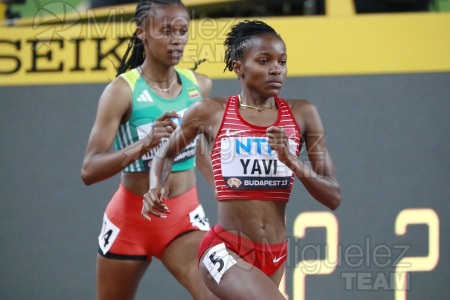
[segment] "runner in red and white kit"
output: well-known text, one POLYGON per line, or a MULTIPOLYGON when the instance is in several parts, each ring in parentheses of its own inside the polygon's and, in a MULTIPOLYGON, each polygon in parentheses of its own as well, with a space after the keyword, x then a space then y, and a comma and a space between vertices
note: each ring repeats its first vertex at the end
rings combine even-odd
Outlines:
POLYGON ((166 145, 157 153, 152 165, 149 191, 145 196, 146 207, 151 207, 154 215, 164 214, 166 207, 161 198, 161 190, 169 174, 174 159, 181 150, 199 134, 204 134, 212 147, 212 160, 218 204, 218 224, 211 229, 203 239, 199 249, 199 269, 207 286, 219 299, 284 299, 278 288, 284 271, 287 254, 287 241, 285 219, 285 211, 295 176, 299 179, 308 192, 318 201, 334 211, 341 203, 339 185, 335 178, 334 166, 326 147, 323 125, 316 107, 308 100, 285 100, 278 97, 287 73, 286 63, 287 57, 285 44, 273 28, 260 21, 245 21, 233 26, 225 41, 225 57, 226 69, 235 72, 241 82, 242 92, 232 97, 202 100, 191 106, 185 114, 181 126, 177 128, 166 145), (298 159, 301 141, 304 141, 311 167, 298 159))

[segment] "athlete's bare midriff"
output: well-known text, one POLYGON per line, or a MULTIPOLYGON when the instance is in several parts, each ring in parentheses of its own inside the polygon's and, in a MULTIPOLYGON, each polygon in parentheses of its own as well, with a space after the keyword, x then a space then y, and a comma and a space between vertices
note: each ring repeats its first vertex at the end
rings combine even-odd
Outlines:
POLYGON ((286 235, 285 218, 284 220, 286 202, 265 201, 257 200, 234 200, 230 201, 219 201, 218 222, 221 227, 227 230, 237 231, 247 238, 258 243, 278 244, 286 242, 286 235))
MULTIPOLYGON (((189 170, 171 173, 169 177, 164 186, 165 189, 169 192, 167 196, 171 198, 183 194, 194 186, 196 182, 194 169, 189 170)), ((148 192, 149 188, 149 173, 145 172, 137 172, 133 173, 122 173, 121 178, 121 184, 126 188, 132 192, 136 194, 143 195, 148 192)))

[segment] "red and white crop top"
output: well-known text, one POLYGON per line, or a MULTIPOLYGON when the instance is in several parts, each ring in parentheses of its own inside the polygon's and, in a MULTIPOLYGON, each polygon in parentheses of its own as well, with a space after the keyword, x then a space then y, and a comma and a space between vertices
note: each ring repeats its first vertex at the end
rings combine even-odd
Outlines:
MULTIPOLYGON (((222 121, 212 149, 212 164, 218 201, 237 200, 253 200, 288 201, 294 180, 294 174, 288 167, 278 160, 276 152, 270 149, 266 132, 267 127, 256 126, 245 121, 240 114, 238 108, 239 99, 237 95, 229 97, 222 121)), ((299 156, 301 135, 299 127, 294 118, 287 102, 281 98, 275 97, 276 104, 278 108, 278 117, 273 126, 284 128, 289 138, 289 144, 291 152, 299 156)))

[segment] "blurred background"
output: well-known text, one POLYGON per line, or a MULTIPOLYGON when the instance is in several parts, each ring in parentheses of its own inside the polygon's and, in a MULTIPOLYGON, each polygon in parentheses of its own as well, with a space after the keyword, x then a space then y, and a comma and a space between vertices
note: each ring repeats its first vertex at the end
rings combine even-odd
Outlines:
MULTIPOLYGON (((450 1, 396 0, 341 0, 253 1, 185 0, 191 15, 190 37, 181 66, 190 67, 199 59, 207 59, 196 70, 213 78, 212 96, 222 96, 240 93, 239 83, 232 74, 223 72, 223 41, 228 28, 236 22, 248 18, 261 19, 275 28, 286 42, 288 54, 288 77, 280 96, 291 99, 308 99, 317 105, 325 127, 327 142, 342 190, 343 204, 336 212, 330 212, 311 198, 297 179, 287 210, 287 229, 289 236, 289 253, 284 280, 280 287, 287 299, 396 299, 447 299, 450 276, 450 222, 450 133, 447 126, 450 106, 450 1)), ((80 169, 90 129, 94 120, 99 96, 104 88, 115 76, 115 69, 134 29, 132 19, 136 3, 105 1, 1 0, 0 51, 0 229, 0 299, 95 299, 95 264, 98 236, 105 207, 118 185, 118 176, 88 187, 81 183, 80 169)), ((142 281, 136 299, 189 299, 187 293, 155 259, 142 281)), ((199 197, 212 224, 217 221, 216 202, 204 179, 198 174, 199 197)), ((300 158, 308 160, 303 150, 300 158)))
MULTIPOLYGON (((325 4, 326 0, 296 0, 282 1, 270 0, 218 1, 191 1, 187 0, 186 4, 190 5, 191 10, 195 10, 194 18, 200 18, 209 17, 214 18, 237 17, 283 16, 325 15, 325 4)), ((406 12, 445 11, 450 11, 450 0, 353 0, 356 13, 383 13, 406 12)), ((134 5, 137 1, 125 0, 67 0, 63 1, 47 0, 1 0, 8 8, 5 17, 6 19, 19 18, 26 18, 33 17, 40 8, 47 3, 56 2, 63 2, 68 4, 80 11, 91 8, 95 8, 130 4, 134 5)))

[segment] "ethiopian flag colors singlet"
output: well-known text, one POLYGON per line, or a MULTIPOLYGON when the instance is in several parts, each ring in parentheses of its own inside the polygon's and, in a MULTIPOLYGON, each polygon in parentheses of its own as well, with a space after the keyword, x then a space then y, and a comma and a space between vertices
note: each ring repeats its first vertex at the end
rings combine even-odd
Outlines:
MULTIPOLYGON (((128 82, 132 91, 132 111, 129 120, 125 123, 120 125, 115 141, 115 149, 120 150, 147 136, 151 130, 154 121, 166 112, 171 111, 176 111, 182 117, 189 106, 202 98, 195 75, 191 70, 186 69, 176 68, 177 73, 182 83, 182 90, 177 97, 169 100, 165 99, 154 93, 142 76, 139 69, 136 68, 119 75, 128 82)), ((196 139, 176 157, 172 170, 174 172, 188 170, 194 168, 195 164, 196 139)), ((148 164, 153 158, 157 151, 161 146, 161 144, 125 168, 122 172, 149 172, 148 164)), ((181 124, 181 119, 174 119, 175 123, 181 124)), ((169 140, 165 139, 160 143, 165 143, 169 140)))

